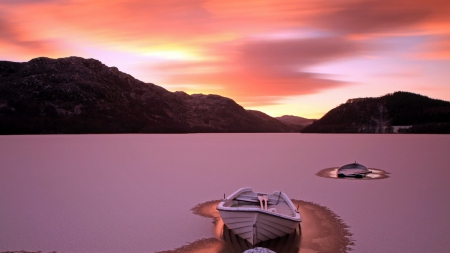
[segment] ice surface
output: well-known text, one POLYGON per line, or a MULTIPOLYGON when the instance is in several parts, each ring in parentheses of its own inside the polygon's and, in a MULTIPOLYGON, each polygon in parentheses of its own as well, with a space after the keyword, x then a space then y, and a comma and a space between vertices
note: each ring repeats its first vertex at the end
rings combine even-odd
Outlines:
POLYGON ((313 202, 331 209, 349 225, 355 241, 354 252, 449 252, 448 229, 450 225, 450 202, 447 197, 450 190, 450 135, 437 135, 265 134, 187 134, 183 135, 53 135, 31 136, 0 136, 0 251, 17 250, 70 252, 152 252, 173 249, 200 239, 214 237, 214 227, 209 219, 193 214, 190 209, 200 203, 220 199, 241 187, 251 186, 255 191, 270 192, 281 190, 291 198, 313 202), (338 180, 316 176, 317 171, 356 161, 370 167, 390 172, 389 178, 378 180, 338 180))

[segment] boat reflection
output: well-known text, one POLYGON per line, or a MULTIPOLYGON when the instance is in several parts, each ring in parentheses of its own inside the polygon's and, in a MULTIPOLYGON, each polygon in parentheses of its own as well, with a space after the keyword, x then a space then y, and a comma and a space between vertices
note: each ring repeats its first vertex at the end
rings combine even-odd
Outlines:
POLYGON ((220 237, 226 244, 225 249, 224 247, 223 252, 240 252, 257 247, 261 247, 269 249, 276 252, 295 253, 299 252, 300 248, 301 238, 301 225, 291 233, 284 236, 269 240, 257 243, 256 245, 251 245, 248 241, 243 239, 237 235, 232 232, 223 222, 218 222, 217 225, 222 227, 220 237))

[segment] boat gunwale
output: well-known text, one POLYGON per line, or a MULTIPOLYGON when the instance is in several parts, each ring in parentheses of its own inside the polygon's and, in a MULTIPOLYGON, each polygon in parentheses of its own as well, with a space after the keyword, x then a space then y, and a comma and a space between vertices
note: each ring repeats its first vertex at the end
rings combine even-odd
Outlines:
POLYGON ((270 194, 259 192, 254 192, 251 187, 245 187, 240 189, 239 189, 226 198, 221 201, 216 208, 216 209, 220 211, 235 212, 256 212, 278 217, 292 221, 299 222, 303 221, 300 214, 292 202, 286 194, 280 191, 280 195, 286 203, 293 213, 295 215, 288 215, 276 212, 272 212, 267 210, 262 209, 259 207, 229 207, 223 206, 227 200, 233 200, 238 197, 242 193, 248 191, 258 194, 263 194, 268 195, 270 194))
POLYGON ((259 209, 235 209, 222 209, 216 208, 220 211, 237 213, 238 212, 256 212, 266 214, 271 216, 275 216, 279 218, 285 219, 291 221, 297 222, 301 222, 302 220, 298 212, 294 212, 297 214, 294 216, 288 216, 278 213, 270 212, 265 210, 259 209))

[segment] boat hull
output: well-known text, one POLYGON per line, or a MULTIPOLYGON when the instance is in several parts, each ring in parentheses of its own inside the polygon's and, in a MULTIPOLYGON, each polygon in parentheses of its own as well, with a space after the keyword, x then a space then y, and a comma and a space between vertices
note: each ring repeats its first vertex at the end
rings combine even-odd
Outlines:
POLYGON ((260 242, 281 237, 292 232, 297 228, 299 221, 287 219, 258 211, 223 211, 219 210, 220 215, 225 225, 237 235, 254 245, 260 242))

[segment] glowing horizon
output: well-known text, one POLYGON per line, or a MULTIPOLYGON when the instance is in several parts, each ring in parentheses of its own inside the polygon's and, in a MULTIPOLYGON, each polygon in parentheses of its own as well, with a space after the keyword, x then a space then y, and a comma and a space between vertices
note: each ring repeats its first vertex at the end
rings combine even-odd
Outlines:
POLYGON ((424 1, 416 0, 381 0, 363 1, 345 0, 329 2, 320 0, 248 1, 195 0, 177 1, 114 0, 102 1, 72 0, 6 0, 0 3, 0 60, 25 61, 41 56, 56 58, 74 56, 97 59, 109 66, 114 66, 142 81, 154 83, 171 91, 181 90, 187 93, 217 94, 231 98, 246 108, 259 110, 272 116, 293 115, 309 118, 320 118, 328 111, 350 98, 361 97, 375 97, 401 90, 417 93, 434 98, 450 101, 449 73, 450 61, 450 2, 439 0, 424 1))

